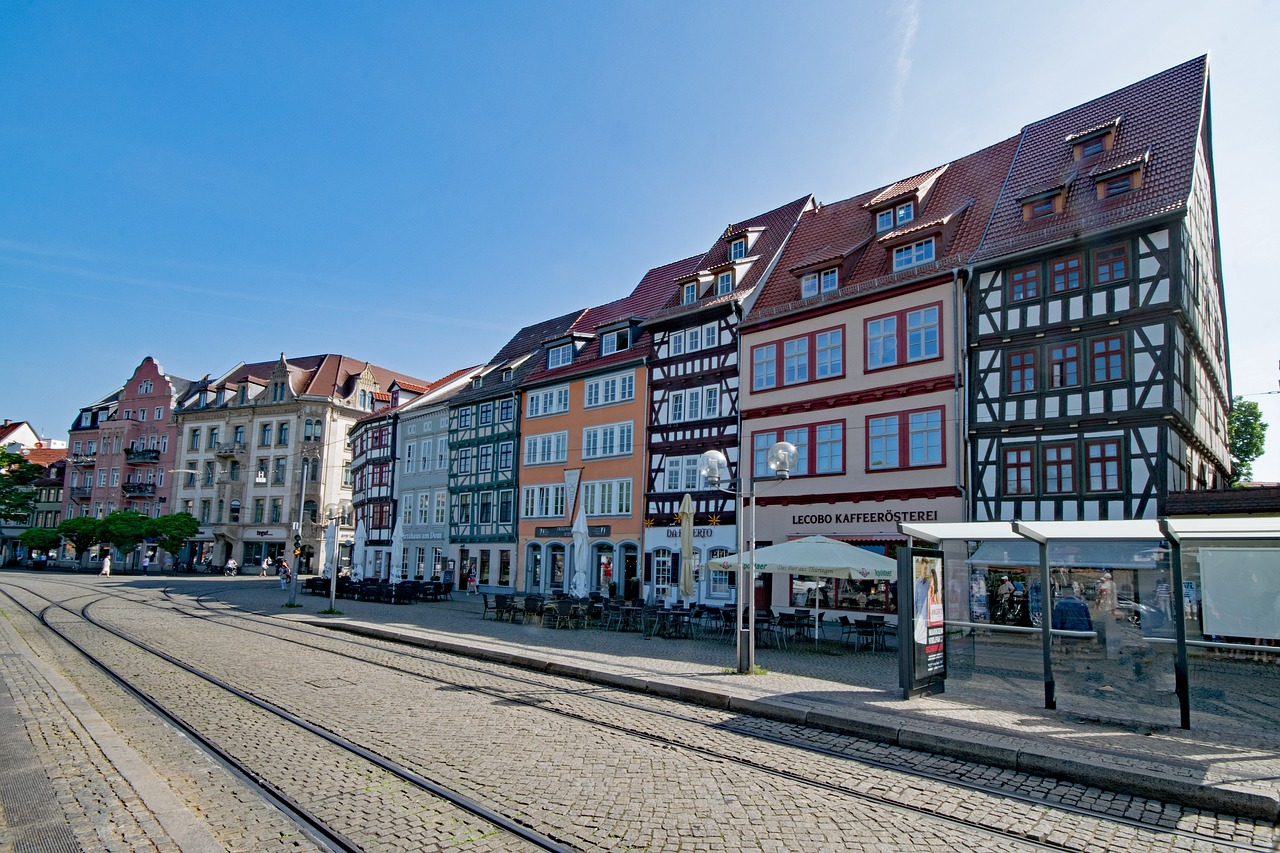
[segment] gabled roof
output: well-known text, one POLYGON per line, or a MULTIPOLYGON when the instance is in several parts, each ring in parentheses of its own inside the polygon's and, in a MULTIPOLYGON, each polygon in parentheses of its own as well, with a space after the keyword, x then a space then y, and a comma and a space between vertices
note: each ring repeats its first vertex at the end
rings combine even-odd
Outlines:
MULTIPOLYGON (((418 385, 430 385, 428 381, 413 377, 344 355, 333 353, 285 359, 290 375, 290 385, 296 396, 349 397, 354 384, 368 367, 381 390, 388 390, 393 381, 418 385)), ((210 385, 238 385, 248 382, 264 386, 268 383, 280 359, 241 365, 229 371, 217 382, 210 385)))
POLYGON ((1021 133, 1021 145, 991 219, 987 235, 972 260, 978 262, 1058 240, 1082 236, 1183 209, 1189 197, 1208 90, 1208 58, 1201 56, 1111 93, 1026 126, 1021 133), (1069 175, 1077 165, 1080 171, 1065 185, 1064 212, 1024 222, 1020 200, 1034 193, 1028 192, 1069 175), (1094 178, 1138 162, 1149 151, 1141 187, 1121 196, 1099 201, 1094 186, 1094 178), (1072 141, 1114 128, 1113 148, 1099 158, 1073 163, 1072 141))
POLYGON ((695 256, 650 269, 628 297, 585 311, 569 330, 593 336, 575 353, 571 365, 549 370, 544 359, 534 359, 531 368, 523 378, 522 385, 548 381, 557 381, 647 356, 651 345, 650 335, 642 331, 637 332, 627 349, 601 356, 601 340, 595 331, 624 319, 644 320, 651 312, 668 301, 672 293, 678 291, 677 280, 695 269, 702 256, 695 256))
POLYGON ((28 462, 47 468, 54 463, 67 457, 68 453, 67 448, 53 448, 37 447, 23 450, 23 455, 28 462))
MULTIPOLYGON (((437 381, 423 385, 396 380, 396 384, 407 388, 412 385, 412 390, 416 391, 417 395, 394 406, 383 406, 357 419, 356 424, 365 423, 398 413, 422 403, 434 401, 438 402, 446 395, 435 392, 456 391, 458 381, 479 369, 478 365, 453 371, 437 381)), ((374 392, 372 397, 379 402, 389 402, 391 397, 390 393, 374 392)))
POLYGON ((748 257, 755 258, 746 274, 734 282, 734 289, 728 294, 704 296, 690 304, 682 304, 682 290, 678 289, 670 294, 663 307, 651 314, 649 325, 700 312, 710 307, 745 299, 751 294, 767 273, 781 248, 786 242, 802 212, 813 204, 813 195, 807 195, 775 209, 731 225, 693 265, 683 276, 687 278, 696 273, 707 273, 731 263, 729 253, 731 238, 748 231, 762 232, 748 250, 748 257))
POLYGON ((481 388, 469 387, 458 392, 451 400, 451 405, 458 405, 492 398, 512 393, 527 374, 541 362, 531 356, 541 351, 542 342, 565 334, 584 313, 582 308, 560 316, 524 327, 511 338, 479 372, 481 381, 481 388), (501 378, 505 370, 512 370, 512 378, 505 381, 501 378))
POLYGON ((977 247, 1017 146, 1015 137, 902 181, 837 202, 818 206, 803 213, 781 257, 744 322, 744 326, 822 304, 937 275, 961 265, 977 247), (901 187, 916 188, 933 180, 925 206, 915 211, 917 219, 893 231, 877 234, 872 200, 898 197, 901 187), (935 261, 897 272, 893 270, 892 242, 939 229, 942 243, 935 246, 935 261), (801 297, 801 274, 825 260, 841 266, 837 291, 806 298, 801 297))
POLYGON ((867 208, 874 208, 916 192, 923 186, 946 170, 947 163, 913 176, 899 181, 883 189, 869 200, 862 205, 867 208))

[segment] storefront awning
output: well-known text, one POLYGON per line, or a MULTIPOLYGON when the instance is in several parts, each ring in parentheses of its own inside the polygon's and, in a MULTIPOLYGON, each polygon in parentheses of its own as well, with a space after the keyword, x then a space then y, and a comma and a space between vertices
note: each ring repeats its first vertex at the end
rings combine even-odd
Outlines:
POLYGON ((1272 517, 1249 517, 1183 518, 1167 518, 1161 520, 1161 526, 1169 540, 1179 542, 1209 539, 1280 539, 1280 518, 1272 517))

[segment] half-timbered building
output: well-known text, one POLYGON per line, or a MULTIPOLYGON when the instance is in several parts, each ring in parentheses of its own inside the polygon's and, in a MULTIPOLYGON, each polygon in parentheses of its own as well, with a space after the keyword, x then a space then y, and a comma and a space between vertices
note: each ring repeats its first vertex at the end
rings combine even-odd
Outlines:
POLYGON ((1226 434, 1230 389, 1211 147, 1207 57, 1201 57, 1120 90, 1027 126, 975 262, 971 285, 969 354, 972 509, 975 520, 1155 518, 1167 492, 1223 486, 1231 465, 1226 434))
POLYGON ((516 589, 518 571, 516 497, 519 485, 516 455, 520 440, 520 382, 538 366, 543 340, 562 335, 583 312, 579 310, 520 329, 485 366, 476 371, 469 386, 451 398, 449 413, 448 456, 450 516, 449 525, 449 566, 445 571, 455 573, 454 582, 459 584, 470 569, 476 569, 481 590, 510 593, 516 589))
MULTIPOLYGON (((726 453, 732 470, 737 471, 739 396, 738 325, 776 261, 801 212, 812 206, 812 196, 806 196, 766 213, 728 226, 707 252, 675 280, 676 289, 663 308, 643 324, 654 340, 650 363, 647 420, 648 464, 644 479, 644 557, 646 590, 661 598, 679 587, 681 571, 692 571, 712 558, 736 552, 737 510, 734 494, 708 487, 698 474, 698 459, 703 452, 714 449, 726 453), (691 497, 694 514, 693 566, 681 566, 680 526, 677 512, 686 493, 691 497)), ((701 600, 731 599, 734 580, 726 571, 697 574, 697 595, 701 600)))

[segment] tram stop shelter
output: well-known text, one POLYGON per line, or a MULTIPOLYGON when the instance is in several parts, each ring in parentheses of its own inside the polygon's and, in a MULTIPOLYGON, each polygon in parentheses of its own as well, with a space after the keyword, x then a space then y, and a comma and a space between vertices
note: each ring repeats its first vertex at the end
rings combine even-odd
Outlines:
POLYGON ((943 553, 947 672, 947 692, 1032 697, 1042 690, 1045 709, 1057 708, 1091 718, 1142 720, 1189 729, 1192 715, 1215 726, 1254 729, 1280 705, 1280 518, 1251 516, 1109 521, 1016 521, 898 524, 912 546, 934 546, 943 553))

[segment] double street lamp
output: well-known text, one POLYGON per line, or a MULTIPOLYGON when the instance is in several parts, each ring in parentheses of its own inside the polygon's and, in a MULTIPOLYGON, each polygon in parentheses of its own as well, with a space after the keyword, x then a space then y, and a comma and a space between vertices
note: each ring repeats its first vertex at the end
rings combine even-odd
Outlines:
POLYGON ((738 599, 737 604, 737 649, 738 673, 745 674, 753 672, 755 667, 754 643, 755 623, 754 591, 755 581, 755 546, 756 542, 755 501, 756 483, 789 479, 790 473, 797 465, 798 455, 796 447, 789 442, 781 441, 774 444, 767 452, 767 465, 772 474, 761 476, 730 478, 729 465, 725 454, 717 450, 706 451, 699 458, 698 471, 711 487, 735 495, 737 518, 736 530, 737 544, 738 599), (750 558, 746 564, 743 560, 743 529, 741 509, 744 496, 750 504, 750 558), (748 492, 744 495, 744 484, 748 492))

